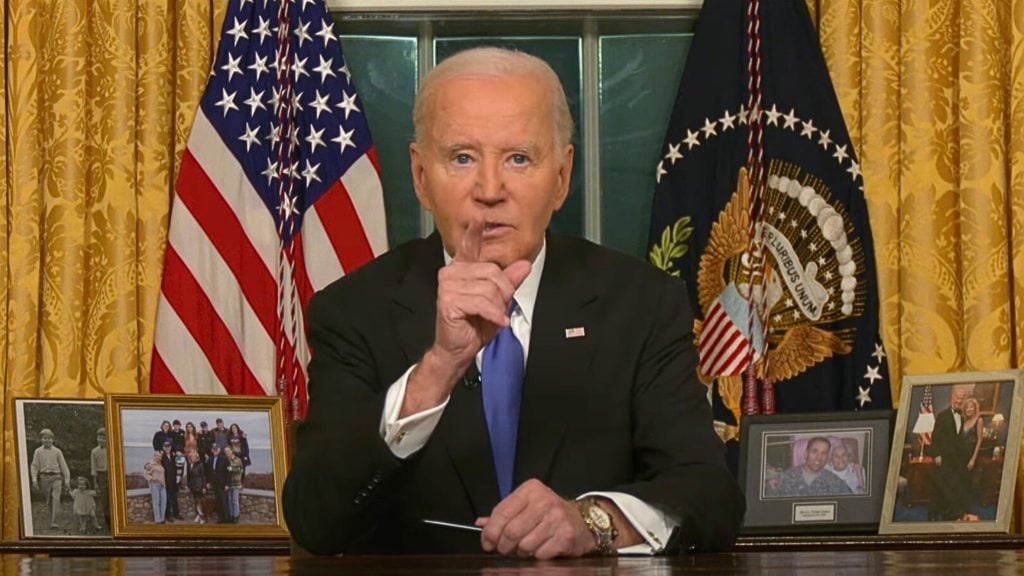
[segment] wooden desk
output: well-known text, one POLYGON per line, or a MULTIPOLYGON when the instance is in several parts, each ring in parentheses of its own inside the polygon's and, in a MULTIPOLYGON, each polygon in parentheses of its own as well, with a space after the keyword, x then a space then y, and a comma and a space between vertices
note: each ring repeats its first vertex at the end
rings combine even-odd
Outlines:
POLYGON ((24 576, 66 574, 100 574, 110 576, 165 576, 173 574, 217 575, 221 574, 351 575, 370 576, 385 575, 536 576, 642 575, 658 576, 672 574, 1014 574, 1024 572, 1024 551, 965 549, 946 554, 932 550, 895 550, 779 552, 744 552, 673 557, 591 558, 545 562, 528 561, 487 556, 423 557, 369 557, 299 558, 260 556, 189 557, 183 556, 131 557, 36 557, 20 555, 0 555, 3 573, 24 576))

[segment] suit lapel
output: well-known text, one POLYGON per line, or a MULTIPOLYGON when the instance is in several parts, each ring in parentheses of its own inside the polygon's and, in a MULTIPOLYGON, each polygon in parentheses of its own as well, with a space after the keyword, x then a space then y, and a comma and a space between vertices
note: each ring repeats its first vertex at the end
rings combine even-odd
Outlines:
POLYGON ((515 485, 530 478, 546 478, 561 446, 566 427, 575 413, 592 355, 595 334, 569 337, 566 330, 576 328, 595 329, 587 326, 588 306, 596 300, 597 294, 592 283, 583 278, 574 252, 556 236, 549 236, 546 260, 531 324, 530 348, 526 369, 517 445, 515 485))
MULTIPOLYGON (((498 503, 498 489, 483 408, 476 365, 472 363, 466 377, 456 385, 433 438, 444 445, 461 479, 475 512, 479 515, 486 515, 498 503)), ((411 266, 396 294, 398 329, 403 351, 409 364, 418 362, 423 353, 433 343, 435 325, 437 290, 437 272, 444 263, 439 236, 435 233, 425 242, 423 251, 415 255, 411 266)))

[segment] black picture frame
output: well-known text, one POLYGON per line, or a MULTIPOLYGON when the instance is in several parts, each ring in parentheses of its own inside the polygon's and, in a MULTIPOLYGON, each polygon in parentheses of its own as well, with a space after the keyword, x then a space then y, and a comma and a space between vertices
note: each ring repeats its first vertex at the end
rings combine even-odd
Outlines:
POLYGON ((834 412, 746 416, 741 422, 739 480, 746 497, 747 509, 741 533, 746 534, 785 534, 874 533, 878 529, 885 490, 894 414, 890 409, 858 412, 834 412), (802 478, 809 445, 816 455, 815 460, 820 466, 815 483, 809 494, 802 478), (828 451, 821 466, 821 452, 826 446, 817 437, 826 439, 828 451), (841 445, 845 449, 847 465, 841 468, 843 453, 836 448, 841 445), (829 476, 820 476, 827 468, 829 476))

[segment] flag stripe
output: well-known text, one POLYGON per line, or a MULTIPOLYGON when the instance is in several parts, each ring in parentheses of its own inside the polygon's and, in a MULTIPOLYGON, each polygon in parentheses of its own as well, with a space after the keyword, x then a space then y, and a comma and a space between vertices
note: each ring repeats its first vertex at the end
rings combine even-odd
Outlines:
POLYGON ((184 391, 167 367, 158 351, 154 351, 152 359, 151 372, 151 384, 150 391, 154 393, 169 393, 180 394, 184 391))
POLYGON ((306 212, 302 232, 300 236, 303 240, 305 257, 312 265, 306 266, 309 282, 315 290, 323 289, 331 282, 345 274, 333 244, 324 227, 319 212, 322 204, 318 204, 306 212))
POLYGON ((269 392, 257 379, 246 364, 230 330, 221 318, 207 296, 173 248, 169 246, 165 260, 165 281, 176 289, 172 291, 166 291, 167 303, 174 309, 210 364, 212 371, 231 394, 264 394, 269 392))
MULTIPOLYGON (((206 355, 196 342, 192 334, 167 300, 162 296, 158 303, 158 321, 156 329, 158 339, 165 342, 173 342, 172 354, 162 354, 159 349, 154 353, 154 357, 160 356, 172 381, 187 393, 224 394, 226 390, 217 377, 206 355)), ((173 388, 168 387, 153 391, 173 392, 173 388)))
MULTIPOLYGON (((368 154, 359 158, 341 178, 341 182, 353 205, 357 217, 356 221, 360 226, 372 251, 371 255, 381 253, 387 249, 386 227, 364 227, 361 223, 383 223, 385 219, 383 200, 383 190, 377 168, 368 156, 376 152, 372 147, 368 154)), ((345 269, 351 270, 352 266, 345 269)))
POLYGON ((319 213, 332 215, 331 219, 320 219, 323 227, 341 263, 343 270, 350 272, 373 257, 372 248, 365 234, 356 209, 347 191, 342 182, 337 182, 316 202, 316 208, 319 213))

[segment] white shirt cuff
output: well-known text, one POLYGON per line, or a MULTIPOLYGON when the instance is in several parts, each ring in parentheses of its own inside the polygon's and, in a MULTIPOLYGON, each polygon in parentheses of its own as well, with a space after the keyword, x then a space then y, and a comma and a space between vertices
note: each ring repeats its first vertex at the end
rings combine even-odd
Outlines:
POLYGON ((581 499, 592 496, 604 497, 614 502, 624 516, 638 533, 644 538, 646 542, 618 549, 618 554, 652 555, 663 551, 673 530, 680 525, 678 521, 671 518, 656 508, 629 494, 617 492, 589 492, 576 498, 581 499))
POLYGON ((407 458, 424 447, 439 422, 450 397, 446 398, 443 403, 437 406, 400 419, 399 415, 404 401, 408 377, 417 364, 414 364, 396 381, 388 389, 381 420, 380 433, 388 447, 395 456, 402 459, 407 458))

